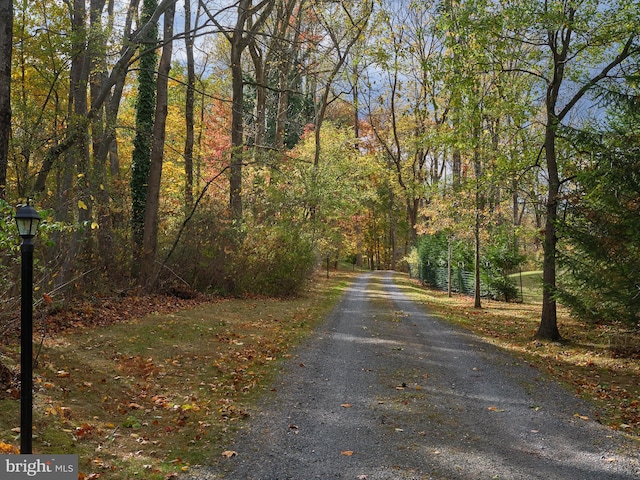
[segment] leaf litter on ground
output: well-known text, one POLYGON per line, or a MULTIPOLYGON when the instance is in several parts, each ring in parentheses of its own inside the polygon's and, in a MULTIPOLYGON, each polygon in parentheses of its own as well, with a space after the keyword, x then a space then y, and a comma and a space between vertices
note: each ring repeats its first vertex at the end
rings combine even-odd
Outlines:
MULTIPOLYGON (((101 306, 77 306, 56 318, 46 318, 48 332, 36 367, 34 448, 37 453, 79 453, 81 479, 126 480, 137 476, 153 480, 171 478, 193 465, 239 454, 222 448, 243 419, 250 417, 253 402, 270 386, 280 360, 290 357, 293 346, 316 326, 354 274, 335 271, 328 281, 323 274, 315 278, 313 289, 300 298, 283 300, 263 298, 184 300, 148 297, 110 301, 101 306)), ((624 331, 624 326, 586 326, 560 310, 559 326, 567 341, 560 343, 543 343, 532 340, 539 320, 539 305, 509 304, 485 300, 482 310, 474 309, 471 298, 429 290, 404 275, 395 276, 405 292, 435 314, 475 332, 520 359, 567 384, 578 394, 597 403, 599 414, 597 420, 640 439, 640 359, 611 352, 608 338, 624 331)), ((19 412, 17 395, 0 398, 0 453, 17 453, 19 412)), ((0 351, 3 357, 18 357, 15 344, 8 343, 0 351)), ((486 408, 499 413, 499 408, 490 405, 486 408)))
MULTIPOLYGON (((221 447, 237 427, 239 421, 250 416, 252 402, 267 388, 281 360, 288 357, 293 346, 313 329, 317 322, 336 300, 348 280, 338 275, 327 280, 320 276, 305 295, 287 300, 261 297, 200 299, 190 302, 174 301, 159 297, 139 297, 135 300, 123 300, 124 309, 109 301, 107 306, 76 306, 69 312, 56 312, 60 325, 53 318, 46 318, 49 334, 44 340, 35 374, 34 429, 34 453, 78 453, 81 477, 108 480, 128 480, 137 476, 152 480, 169 478, 195 464, 225 453, 221 447)), ((20 444, 14 428, 20 423, 17 398, 0 398, 0 438, 5 452, 20 444)), ((15 345, 7 344, 0 353, 16 356, 15 345)))

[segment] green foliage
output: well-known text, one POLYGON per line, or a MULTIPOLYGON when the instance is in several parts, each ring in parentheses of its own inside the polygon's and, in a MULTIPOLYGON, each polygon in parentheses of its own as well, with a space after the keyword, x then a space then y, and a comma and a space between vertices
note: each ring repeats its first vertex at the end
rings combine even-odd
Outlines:
MULTIPOLYGON (((132 210, 132 225, 133 239, 136 244, 141 245, 144 226, 144 216, 146 201, 147 186, 153 137, 153 130, 155 114, 155 96, 156 90, 155 73, 157 66, 157 53, 155 49, 158 39, 157 27, 151 29, 144 42, 140 47, 140 68, 138 74, 138 93, 136 105, 136 133, 133 143, 131 184, 132 210)), ((143 5, 142 23, 148 21, 157 6, 157 0, 144 0, 143 5)))
POLYGON ((441 232, 436 234, 421 236, 418 241, 418 250, 420 269, 420 277, 426 284, 440 288, 447 288, 447 277, 449 241, 451 244, 451 260, 452 272, 452 289, 467 292, 468 288, 467 282, 468 272, 473 269, 473 250, 467 243, 449 237, 441 232))
POLYGON ((299 293, 314 270, 316 259, 311 243, 304 235, 300 227, 285 220, 278 222, 272 218, 270 222, 262 219, 258 222, 248 219, 240 229, 225 219, 225 212, 216 204, 204 204, 187 225, 181 241, 164 274, 163 281, 171 285, 176 279, 170 272, 180 272, 180 278, 198 291, 214 291, 226 295, 256 294, 279 297, 293 296, 299 293))
POLYGON ((514 280, 508 276, 524 263, 526 257, 519 252, 517 244, 516 238, 505 229, 498 227, 492 232, 491 241, 485 246, 484 253, 485 266, 481 271, 482 279, 494 296, 507 302, 512 301, 518 297, 518 290, 514 280))
MULTIPOLYGON (((473 262, 474 248, 471 243, 454 239, 441 232, 436 234, 421 236, 418 241, 417 253, 418 259, 419 276, 426 284, 446 289, 449 241, 451 241, 451 247, 452 289, 466 293, 473 293, 473 274, 474 266, 473 262)), ((519 295, 515 283, 509 276, 517 267, 523 263, 526 257, 520 254, 513 237, 500 228, 496 228, 496 232, 484 249, 481 267, 481 288, 483 295, 489 295, 505 301, 512 301, 519 295)))
POLYGON ((589 163, 577 176, 577 189, 570 199, 573 204, 566 221, 559 227, 566 241, 566 245, 560 253, 560 261, 567 272, 558 292, 559 299, 571 308, 574 314, 586 320, 597 322, 614 322, 621 321, 637 326, 640 316, 640 147, 636 134, 640 125, 640 117, 630 109, 617 114, 612 133, 605 136, 598 152, 589 163))
POLYGON ((236 293, 251 293, 272 296, 291 296, 300 293, 315 268, 315 257, 311 243, 308 239, 304 238, 299 229, 291 226, 283 225, 268 226, 262 225, 255 225, 248 230, 241 246, 233 256, 233 264, 236 293))
MULTIPOLYGON (((232 232, 224 218, 224 211, 220 206, 204 201, 195 212, 184 228, 181 239, 172 255, 167 262, 167 268, 161 272, 161 281, 165 284, 172 285, 177 279, 173 273, 177 273, 180 279, 196 291, 206 291, 211 290, 225 294, 230 293, 233 289, 232 279, 228 277, 227 266, 229 261, 228 256, 233 247, 233 241, 232 232)), ((177 232, 173 232, 169 237, 173 239, 177 232)), ((169 246, 163 246, 162 250, 166 250, 169 246)))
POLYGON ((18 279, 19 272, 18 263, 20 256, 18 247, 20 242, 15 222, 13 218, 15 211, 6 201, 0 199, 0 250, 2 253, 0 264, 0 288, 2 292, 10 291, 14 286, 19 284, 18 279))
POLYGON ((444 267, 447 263, 447 236, 441 233, 433 235, 424 235, 419 238, 417 247, 419 259, 420 273, 422 279, 430 285, 433 281, 433 270, 429 267, 434 266, 444 267))
MULTIPOLYGON (((313 99, 310 94, 302 94, 302 79, 298 72, 304 67, 297 63, 289 75, 288 107, 286 112, 284 142, 284 146, 288 149, 292 149, 300 142, 306 125, 313 123, 314 115, 313 99)), ((275 146, 277 120, 279 96, 279 72, 274 69, 269 71, 268 82, 268 88, 266 92, 266 121, 265 144, 271 146, 275 146)), ((246 127, 255 127, 255 117, 254 112, 256 104, 257 90, 255 86, 255 80, 246 76, 245 81, 247 85, 244 90, 244 104, 243 109, 246 127)))

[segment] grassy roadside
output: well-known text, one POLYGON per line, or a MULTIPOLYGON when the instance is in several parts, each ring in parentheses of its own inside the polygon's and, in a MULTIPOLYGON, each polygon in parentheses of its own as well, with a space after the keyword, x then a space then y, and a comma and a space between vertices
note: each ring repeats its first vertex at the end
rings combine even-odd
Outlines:
POLYGON ((539 303, 542 299, 542 271, 529 271, 527 272, 520 272, 509 276, 515 284, 523 302, 526 303, 539 303))
MULTIPOLYGON (((455 295, 450 299, 445 292, 427 289, 405 276, 396 275, 396 281, 411 298, 428 306, 429 310, 442 318, 462 326, 485 338, 490 342, 523 358, 595 405, 596 420, 640 440, 640 359, 637 355, 626 355, 615 350, 617 339, 628 338, 623 325, 591 326, 579 322, 560 308, 558 314, 558 322, 564 342, 544 343, 534 340, 540 319, 540 305, 532 304, 506 303, 484 300, 482 309, 473 309, 473 298, 455 295)), ((640 348, 639 342, 632 347, 640 348)))
MULTIPOLYGON (((293 346, 306 336, 334 303, 351 279, 349 275, 332 273, 331 278, 319 274, 313 285, 303 297, 288 300, 266 299, 225 299, 168 314, 154 314, 105 326, 87 326, 80 324, 64 333, 45 339, 35 372, 34 433, 34 453, 78 453, 80 460, 80 479, 129 480, 136 478, 167 479, 195 464, 206 463, 220 456, 241 419, 251 415, 251 405, 270 383, 282 359, 290 355, 293 346)), ((0 399, 0 453, 14 452, 19 442, 19 401, 10 396, 0 399)), ((5 346, 4 358, 16 358, 16 352, 5 346)))

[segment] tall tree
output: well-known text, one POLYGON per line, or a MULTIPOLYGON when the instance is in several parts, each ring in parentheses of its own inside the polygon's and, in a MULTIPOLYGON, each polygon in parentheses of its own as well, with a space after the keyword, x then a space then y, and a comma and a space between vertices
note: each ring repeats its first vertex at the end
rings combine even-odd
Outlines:
POLYGON ((556 265, 560 201, 570 186, 575 172, 579 165, 571 165, 570 149, 563 140, 561 133, 564 126, 576 126, 587 120, 588 113, 597 109, 594 88, 607 79, 621 75, 631 57, 639 51, 638 34, 639 19, 637 9, 627 2, 608 2, 596 0, 571 1, 567 0, 541 0, 533 1, 510 0, 492 6, 493 19, 487 25, 495 44, 499 44, 503 53, 513 52, 508 56, 503 54, 493 58, 507 75, 526 74, 537 83, 538 91, 543 92, 540 116, 544 124, 542 148, 543 161, 536 164, 542 169, 547 185, 544 202, 543 249, 543 300, 540 325, 536 334, 538 339, 557 340, 561 338, 557 322, 556 293, 557 269, 556 265))
POLYGON ((195 100, 195 80, 196 82, 195 67, 194 48, 196 33, 196 29, 192 27, 192 19, 191 0, 184 0, 185 24, 185 49, 187 61, 187 87, 185 101, 185 127, 186 131, 185 135, 184 158, 185 180, 184 193, 185 191, 185 211, 189 211, 193 203, 193 162, 195 138, 194 122, 195 100))
POLYGON ((230 164, 229 197, 229 205, 233 221, 242 222, 242 168, 244 160, 244 77, 242 56, 247 47, 261 30, 268 18, 275 4, 275 0, 261 0, 254 6, 252 0, 239 0, 236 5, 236 23, 229 28, 223 26, 220 20, 207 9, 207 13, 210 19, 225 36, 230 45, 230 66, 232 81, 232 115, 231 138, 232 147, 230 164))
MULTIPOLYGON (((136 107, 136 131, 132 156, 131 190, 132 208, 132 237, 134 245, 134 268, 139 268, 138 260, 142 254, 146 202, 151 153, 153 141, 153 131, 155 115, 156 80, 158 31, 157 23, 149 29, 140 43, 140 55, 138 77, 138 89, 136 107)), ((143 24, 150 20, 158 5, 156 0, 143 0, 141 20, 143 24)))
MULTIPOLYGON (((69 113, 69 121, 76 133, 76 140, 71 148, 67 151, 62 180, 63 195, 60 196, 56 213, 58 219, 69 222, 77 215, 77 220, 80 225, 86 225, 91 217, 90 184, 90 139, 87 115, 88 111, 88 92, 90 68, 89 46, 92 42, 88 30, 86 5, 84 0, 74 0, 72 14, 72 53, 70 75, 70 90, 68 107, 69 113), (69 202, 68 198, 74 198, 76 202, 69 202)), ((55 279, 59 285, 67 282, 70 278, 75 261, 89 235, 86 229, 80 228, 74 231, 68 246, 60 274, 55 279)))
POLYGON ((154 273, 158 236, 158 218, 161 180, 165 142, 166 124, 169 98, 168 91, 168 85, 173 46, 173 32, 175 9, 175 3, 164 13, 163 43, 162 52, 159 65, 157 79, 155 116, 154 121, 152 140, 152 148, 150 156, 150 164, 147 187, 144 221, 143 248, 141 262, 141 276, 142 284, 153 288, 154 273))
MULTIPOLYGON (((113 30, 114 15, 112 0, 108 5, 106 26, 102 24, 104 3, 102 0, 92 0, 92 3, 101 4, 101 9, 91 7, 91 29, 98 37, 92 53, 93 68, 90 89, 91 109, 96 112, 92 119, 93 153, 93 174, 92 179, 93 191, 96 198, 94 213, 96 221, 99 258, 103 261, 103 270, 116 274, 110 260, 114 252, 114 230, 119 226, 124 227, 119 216, 112 215, 112 193, 118 189, 115 185, 121 178, 117 136, 117 121, 126 82, 126 74, 119 75, 111 89, 107 84, 109 74, 105 46, 107 45, 108 33, 113 30), (103 106, 98 100, 105 88, 111 92, 103 106)), ((138 0, 133 0, 129 5, 124 21, 123 36, 128 38, 131 34, 134 14, 138 9, 138 0)), ((122 46, 121 51, 126 47, 122 46)))
POLYGON ((314 166, 319 164, 321 153, 321 127, 326 115, 327 107, 340 96, 341 92, 332 95, 336 78, 342 70, 351 50, 357 43, 366 30, 374 7, 372 0, 360 1, 318 2, 312 5, 316 26, 323 29, 322 36, 325 41, 320 41, 317 45, 321 51, 320 64, 325 65, 328 73, 316 79, 315 84, 319 86, 319 91, 316 97, 316 112, 314 122, 314 126, 316 145, 316 152, 314 158, 314 166))
POLYGON ((559 283, 559 299, 582 319, 595 322, 623 322, 632 327, 637 326, 640 310, 640 144, 637 133, 640 129, 640 112, 637 107, 637 90, 632 81, 609 86, 608 101, 612 103, 608 121, 593 131, 567 132, 583 153, 581 157, 584 168, 577 174, 576 188, 567 195, 572 206, 560 229, 567 246, 561 245, 559 260, 562 268, 571 273, 559 283))
MULTIPOLYGON (((119 54, 109 73, 103 79, 102 86, 100 90, 92 94, 90 108, 86 115, 86 120, 91 121, 101 110, 102 105, 106 102, 110 104, 107 112, 111 118, 117 113, 126 76, 136 53, 138 52, 140 44, 152 29, 157 31, 157 23, 159 18, 170 5, 174 4, 178 0, 163 0, 146 23, 141 23, 135 31, 130 35, 132 19, 135 15, 139 0, 131 0, 125 22, 124 35, 129 40, 122 42, 119 54)), ((47 179, 59 158, 75 145, 81 132, 74 123, 68 122, 65 128, 55 136, 56 141, 44 151, 44 157, 33 188, 34 192, 41 192, 45 190, 47 179)), ((114 143, 102 142, 103 148, 111 148, 114 143)), ((107 134, 114 135, 114 129, 108 129, 107 134)), ((56 77, 63 75, 55 68, 56 77)))
POLYGON ((3 20, 0 26, 0 199, 5 199, 7 177, 9 146, 9 141, 11 134, 11 73, 12 57, 13 35, 13 0, 0 0, 0 16, 3 20))
POLYGON ((262 36, 253 38, 249 47, 254 70, 256 95, 255 104, 255 118, 253 122, 255 128, 253 142, 258 148, 269 146, 279 149, 283 148, 290 96, 295 87, 290 84, 291 77, 295 75, 297 59, 300 54, 300 27, 305 9, 305 0, 277 0, 272 13, 271 20, 265 23, 265 31, 262 36), (275 135, 267 136, 267 129, 275 130, 275 135), (276 97, 275 103, 270 101, 276 97))
POLYGON ((415 2, 386 2, 377 16, 376 29, 370 46, 372 61, 376 67, 369 70, 364 90, 370 99, 365 102, 372 128, 378 143, 388 160, 388 164, 395 179, 394 186, 398 191, 395 196, 407 213, 403 222, 408 224, 408 242, 414 243, 417 236, 416 228, 420 208, 428 201, 428 187, 435 185, 443 175, 445 166, 441 159, 442 142, 437 140, 449 112, 449 95, 443 90, 442 75, 444 46, 435 35, 430 35, 429 29, 434 20, 434 13, 429 6, 415 2))
POLYGON ((563 159, 558 157, 557 144, 559 129, 582 99, 588 96, 596 85, 608 77, 616 74, 616 70, 632 55, 640 50, 638 43, 638 18, 629 9, 633 7, 615 3, 604 5, 595 2, 596 8, 589 2, 552 1, 539 4, 540 30, 545 40, 543 45, 548 55, 548 69, 539 72, 546 81, 545 111, 546 116, 544 146, 548 189, 544 230, 543 297, 541 320, 536 337, 547 340, 559 340, 561 336, 558 328, 555 290, 556 286, 557 225, 559 221, 558 211, 562 185, 567 181, 561 177, 563 159), (562 90, 577 77, 577 89, 572 92, 562 90), (579 62, 585 58, 590 64, 586 65, 579 62))

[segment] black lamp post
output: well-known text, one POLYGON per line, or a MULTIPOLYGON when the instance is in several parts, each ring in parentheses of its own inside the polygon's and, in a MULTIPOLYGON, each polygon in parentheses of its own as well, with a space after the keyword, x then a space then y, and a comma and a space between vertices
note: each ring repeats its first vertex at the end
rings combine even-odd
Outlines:
POLYGON ((32 422, 33 386, 33 344, 32 340, 33 310, 33 253, 34 249, 33 238, 37 233, 40 217, 35 209, 31 206, 28 199, 27 204, 18 207, 15 218, 20 236, 22 240, 21 245, 21 421, 20 426, 21 454, 32 454, 32 422))

